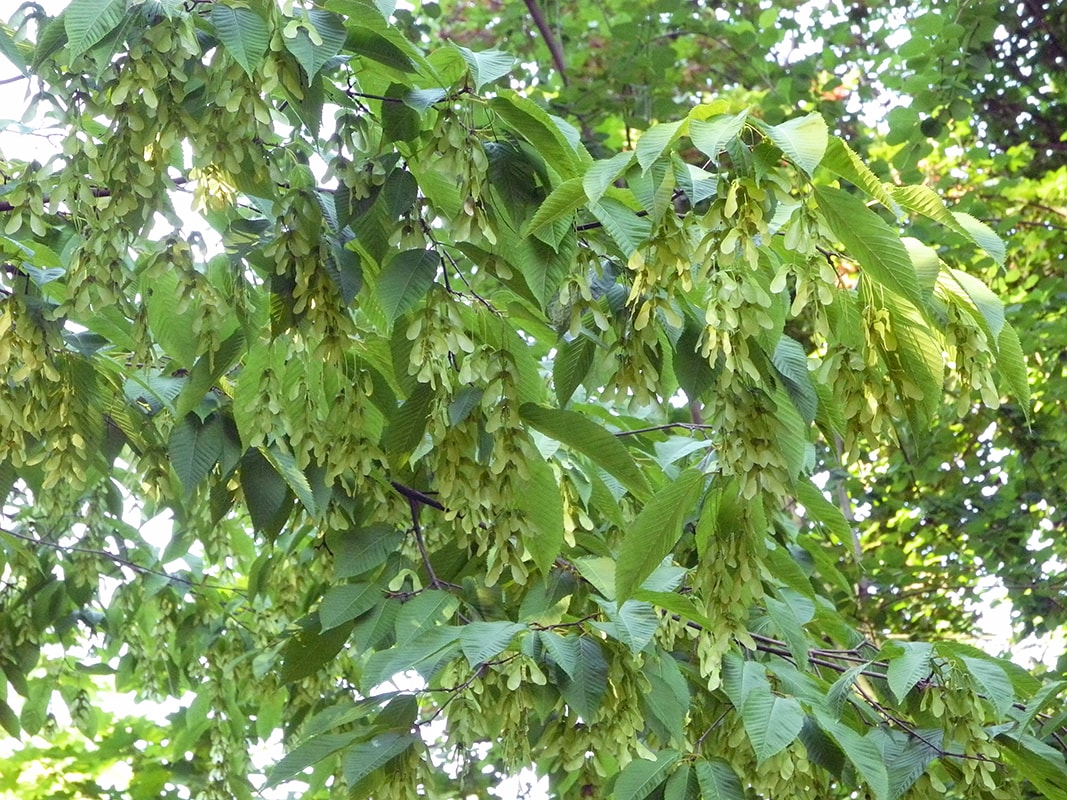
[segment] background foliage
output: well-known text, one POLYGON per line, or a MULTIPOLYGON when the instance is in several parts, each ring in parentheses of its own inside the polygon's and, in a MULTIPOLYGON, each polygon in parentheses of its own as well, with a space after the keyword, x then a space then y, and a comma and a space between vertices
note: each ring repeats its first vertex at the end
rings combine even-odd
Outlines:
POLYGON ((558 797, 1065 797, 1061 669, 1024 669, 974 646, 979 600, 996 587, 1010 600, 1018 636, 1062 632, 1065 354, 1064 275, 1063 9, 1049 2, 697 3, 609 0, 588 4, 452 3, 72 0, 58 16, 25 2, 0 27, 0 49, 30 105, 6 130, 38 143, 36 159, 1 158, 0 531, 0 725, 22 744, 4 750, 0 789, 19 797, 250 797, 259 789, 298 796, 477 797, 529 766, 558 797), (141 714, 118 696, 162 703, 141 714))

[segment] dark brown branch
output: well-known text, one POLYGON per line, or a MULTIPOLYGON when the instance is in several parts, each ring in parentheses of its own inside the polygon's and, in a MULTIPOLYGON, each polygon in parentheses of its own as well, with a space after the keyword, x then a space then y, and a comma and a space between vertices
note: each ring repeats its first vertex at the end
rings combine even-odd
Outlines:
POLYGON ((524 0, 526 6, 551 55, 553 63, 559 75, 564 86, 568 86, 568 79, 566 71, 563 52, 559 42, 552 33, 550 25, 535 0, 524 0))

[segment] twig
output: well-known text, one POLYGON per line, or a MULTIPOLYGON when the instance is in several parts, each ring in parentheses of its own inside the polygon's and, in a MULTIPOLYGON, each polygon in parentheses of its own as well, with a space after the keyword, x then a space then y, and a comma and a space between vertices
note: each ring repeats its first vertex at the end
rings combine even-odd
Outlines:
POLYGON ((637 429, 618 431, 613 434, 618 437, 634 435, 680 428, 688 430, 692 432, 703 430, 715 430, 715 426, 699 423, 688 423, 677 422, 673 423, 667 423, 660 425, 637 429))
POLYGON ((28 542, 37 546, 50 548, 62 552, 77 552, 92 555, 106 559, 120 566, 126 567, 140 574, 157 576, 198 589, 210 589, 228 591, 239 593, 237 588, 203 582, 198 582, 139 564, 121 556, 101 550, 73 545, 64 545, 30 535, 21 533, 4 528, 0 528, 0 533, 28 542))
MULTIPOLYGON (((112 190, 105 187, 94 187, 91 191, 92 196, 96 198, 106 198, 112 196, 112 190)), ((8 201, 0 201, 0 213, 15 211, 15 206, 8 201)), ((176 186, 184 185, 192 180, 184 176, 179 176, 171 179, 176 186)), ((42 199, 42 204, 46 205, 50 203, 50 196, 47 196, 42 199)))
POLYGON ((568 86, 568 79, 566 71, 563 52, 559 42, 553 35, 547 20, 535 0, 523 0, 537 28, 549 49, 553 63, 559 75, 564 86, 568 86))

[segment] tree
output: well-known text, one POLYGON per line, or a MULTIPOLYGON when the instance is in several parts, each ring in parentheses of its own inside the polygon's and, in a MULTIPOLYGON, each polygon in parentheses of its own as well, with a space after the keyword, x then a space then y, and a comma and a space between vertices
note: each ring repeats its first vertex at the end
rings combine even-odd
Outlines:
MULTIPOLYGON (((568 16, 535 3, 394 7, 357 0, 314 3, 74 0, 56 17, 27 2, 0 31, 0 48, 29 85, 31 132, 56 145, 41 161, 4 160, 0 290, 0 475, 3 488, 0 722, 11 736, 37 737, 7 758, 0 787, 24 797, 240 797, 299 778, 307 796, 474 797, 531 765, 559 797, 1064 797, 1063 681, 1026 671, 964 642, 974 612, 946 604, 1000 577, 1018 602, 1057 596, 1028 553, 1035 522, 1018 514, 1020 501, 1059 516, 1062 461, 1033 466, 1064 424, 1052 401, 1065 374, 1029 375, 1024 351, 1063 353, 1063 331, 1046 323, 1055 295, 1045 243, 1058 210, 1036 199, 1063 176, 1052 141, 987 142, 971 108, 1003 121, 1009 102, 989 107, 959 91, 976 52, 1011 60, 1026 48, 996 44, 989 2, 919 16, 911 40, 940 42, 936 54, 895 44, 896 7, 826 9, 822 47, 807 47, 809 6, 612 1, 568 16), (183 701, 163 725, 106 710, 115 692, 183 701), (915 95, 872 129, 862 110, 884 95, 915 95), (281 735, 287 752, 265 775, 249 750, 281 735), (126 757, 135 775, 128 788, 109 788, 100 771, 126 757), (990 483, 989 510, 964 499, 971 481, 990 483), (1022 234, 1010 252, 991 225, 1022 234), (176 210, 188 193, 198 216, 176 210)), ((1033 56, 1050 81, 1056 49, 1033 56)))

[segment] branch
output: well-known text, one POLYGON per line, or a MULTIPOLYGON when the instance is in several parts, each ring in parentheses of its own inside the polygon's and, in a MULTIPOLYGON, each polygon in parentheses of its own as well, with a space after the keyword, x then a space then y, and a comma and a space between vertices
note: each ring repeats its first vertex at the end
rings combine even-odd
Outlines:
POLYGON ((123 567, 126 567, 140 574, 157 576, 198 589, 210 589, 228 591, 239 593, 239 590, 233 587, 194 581, 163 571, 150 568, 113 553, 102 550, 71 545, 63 545, 44 539, 0 527, 0 533, 19 539, 40 547, 50 548, 62 552, 78 552, 103 558, 123 567))
MULTIPOLYGON (((112 190, 106 187, 95 187, 91 191, 93 197, 98 198, 106 198, 112 196, 112 190)), ((15 211, 15 206, 9 202, 0 200, 0 213, 15 211)), ((175 186, 180 186, 190 182, 190 178, 183 176, 179 176, 171 179, 175 186)), ((43 197, 41 202, 45 205, 50 204, 50 196, 43 197)))
POLYGON ((618 431, 613 434, 618 437, 634 435, 680 428, 693 432, 698 431, 710 431, 715 430, 715 426, 699 423, 689 423, 675 422, 643 428, 630 430, 618 431))
POLYGON ((554 64, 564 86, 568 86, 568 81, 562 49, 559 42, 553 35, 548 22, 535 0, 523 0, 537 28, 549 49, 554 64))

